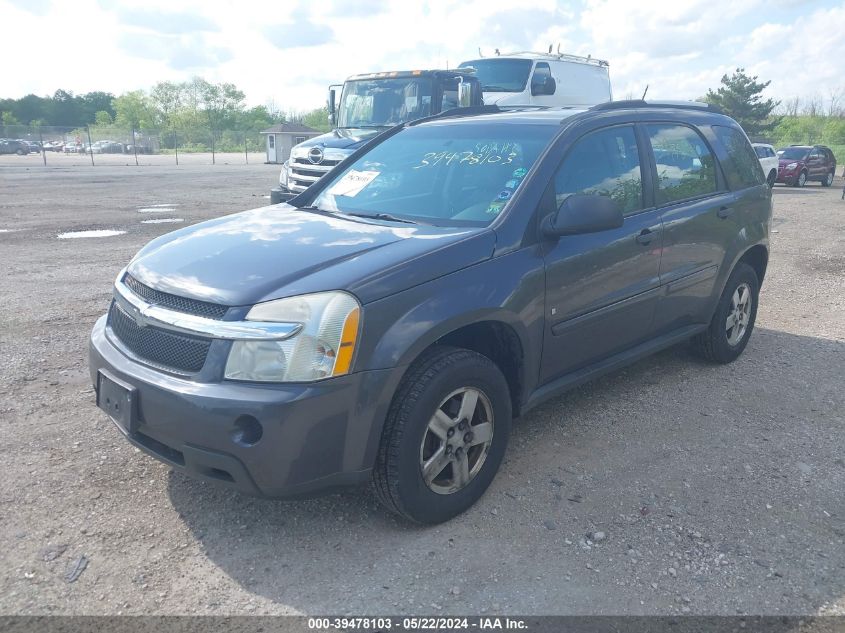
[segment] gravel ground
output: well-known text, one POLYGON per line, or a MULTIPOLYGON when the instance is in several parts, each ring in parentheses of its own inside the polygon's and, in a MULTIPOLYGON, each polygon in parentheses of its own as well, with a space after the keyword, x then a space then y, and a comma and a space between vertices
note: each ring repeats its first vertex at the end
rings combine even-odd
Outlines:
POLYGON ((0 539, 0 614, 490 613, 553 614, 788 614, 845 613, 845 392, 845 203, 839 200, 841 187, 776 188, 773 252, 754 335, 743 357, 730 366, 708 366, 681 345, 558 398, 519 420, 502 470, 484 498, 471 511, 445 525, 429 528, 409 527, 382 512, 367 489, 305 501, 287 502, 256 500, 183 477, 131 447, 94 404, 86 366, 87 337, 94 320, 106 310, 114 276, 141 245, 180 224, 141 224, 142 219, 180 218, 189 223, 260 205, 275 180, 278 168, 261 164, 169 167, 47 167, 4 161, 0 169, 0 420, 0 539), (58 240, 57 234, 81 230, 126 231, 114 237, 58 240))

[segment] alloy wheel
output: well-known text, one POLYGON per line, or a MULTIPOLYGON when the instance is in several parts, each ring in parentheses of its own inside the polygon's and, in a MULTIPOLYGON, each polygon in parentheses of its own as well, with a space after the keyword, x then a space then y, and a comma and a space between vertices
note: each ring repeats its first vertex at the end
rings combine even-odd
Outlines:
POLYGON ((750 287, 747 283, 743 283, 738 286, 733 294, 731 301, 731 307, 726 318, 725 327, 728 344, 735 347, 744 337, 750 321, 752 304, 752 296, 750 287))
POLYGON ((494 421, 491 403, 482 391, 469 387, 462 387, 449 394, 436 409, 429 422, 423 437, 420 449, 420 468, 423 479, 429 489, 438 494, 452 494, 467 486, 480 471, 487 457, 493 439, 494 421))

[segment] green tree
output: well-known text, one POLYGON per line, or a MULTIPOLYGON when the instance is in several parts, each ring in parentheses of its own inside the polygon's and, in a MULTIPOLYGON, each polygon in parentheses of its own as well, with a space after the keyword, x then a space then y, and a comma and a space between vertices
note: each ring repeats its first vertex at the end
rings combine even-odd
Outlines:
POLYGON ((212 84, 205 81, 202 92, 203 104, 209 124, 212 128, 219 130, 232 125, 236 117, 244 108, 243 102, 246 95, 233 84, 229 83, 212 84))
POLYGON ((719 107, 728 115, 735 119, 743 128, 749 136, 753 137, 772 130, 778 123, 777 118, 772 118, 772 112, 780 103, 771 99, 763 99, 762 92, 768 87, 771 82, 758 82, 758 76, 749 77, 745 72, 744 68, 738 68, 731 76, 725 75, 721 78, 721 85, 716 91, 708 90, 705 100, 709 103, 719 107))
POLYGON ((331 125, 328 120, 328 111, 327 107, 322 107, 305 113, 302 117, 302 122, 303 124, 323 132, 327 132, 331 130, 331 125))
POLYGON ((136 129, 153 127, 157 117, 148 97, 142 90, 137 90, 125 93, 113 99, 113 105, 115 112, 115 124, 125 127, 130 127, 136 129))
POLYGON ((110 113, 106 111, 98 111, 95 115, 95 119, 94 124, 100 126, 108 126, 113 124, 113 119, 110 113))
POLYGON ((15 117, 13 113, 9 111, 5 111, 0 114, 0 122, 5 126, 20 125, 19 120, 15 117))
POLYGON ((168 127, 174 114, 184 106, 184 100, 185 84, 167 81, 163 81, 156 84, 150 92, 150 101, 159 114, 165 127, 168 127))

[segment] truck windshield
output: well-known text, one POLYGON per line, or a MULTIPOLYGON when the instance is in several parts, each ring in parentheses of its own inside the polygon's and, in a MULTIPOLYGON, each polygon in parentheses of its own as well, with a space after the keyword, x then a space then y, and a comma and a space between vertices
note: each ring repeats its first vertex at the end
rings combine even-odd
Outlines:
POLYGON ((532 61, 528 59, 514 59, 491 58, 468 61, 460 64, 460 68, 474 67, 484 92, 521 92, 525 89, 532 65, 532 61))
POLYGON ((338 128, 356 128, 387 127, 431 115, 432 85, 431 79, 420 77, 390 78, 347 81, 344 86, 338 114, 338 128))
POLYGON ((504 123, 445 121, 439 123, 407 128, 380 143, 341 172, 325 176, 330 181, 310 205, 320 210, 383 219, 395 218, 440 226, 485 226, 495 219, 520 186, 527 173, 557 130, 556 126, 504 123))

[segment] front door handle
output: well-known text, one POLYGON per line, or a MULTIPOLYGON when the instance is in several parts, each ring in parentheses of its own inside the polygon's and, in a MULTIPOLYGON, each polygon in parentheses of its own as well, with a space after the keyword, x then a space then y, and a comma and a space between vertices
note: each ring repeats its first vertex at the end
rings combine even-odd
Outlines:
POLYGON ((734 210, 730 207, 726 206, 722 206, 717 212, 718 218, 725 219, 731 215, 734 210))
POLYGON ((636 236, 636 240, 639 244, 646 245, 650 244, 657 236, 657 233, 648 229, 644 229, 636 236))

